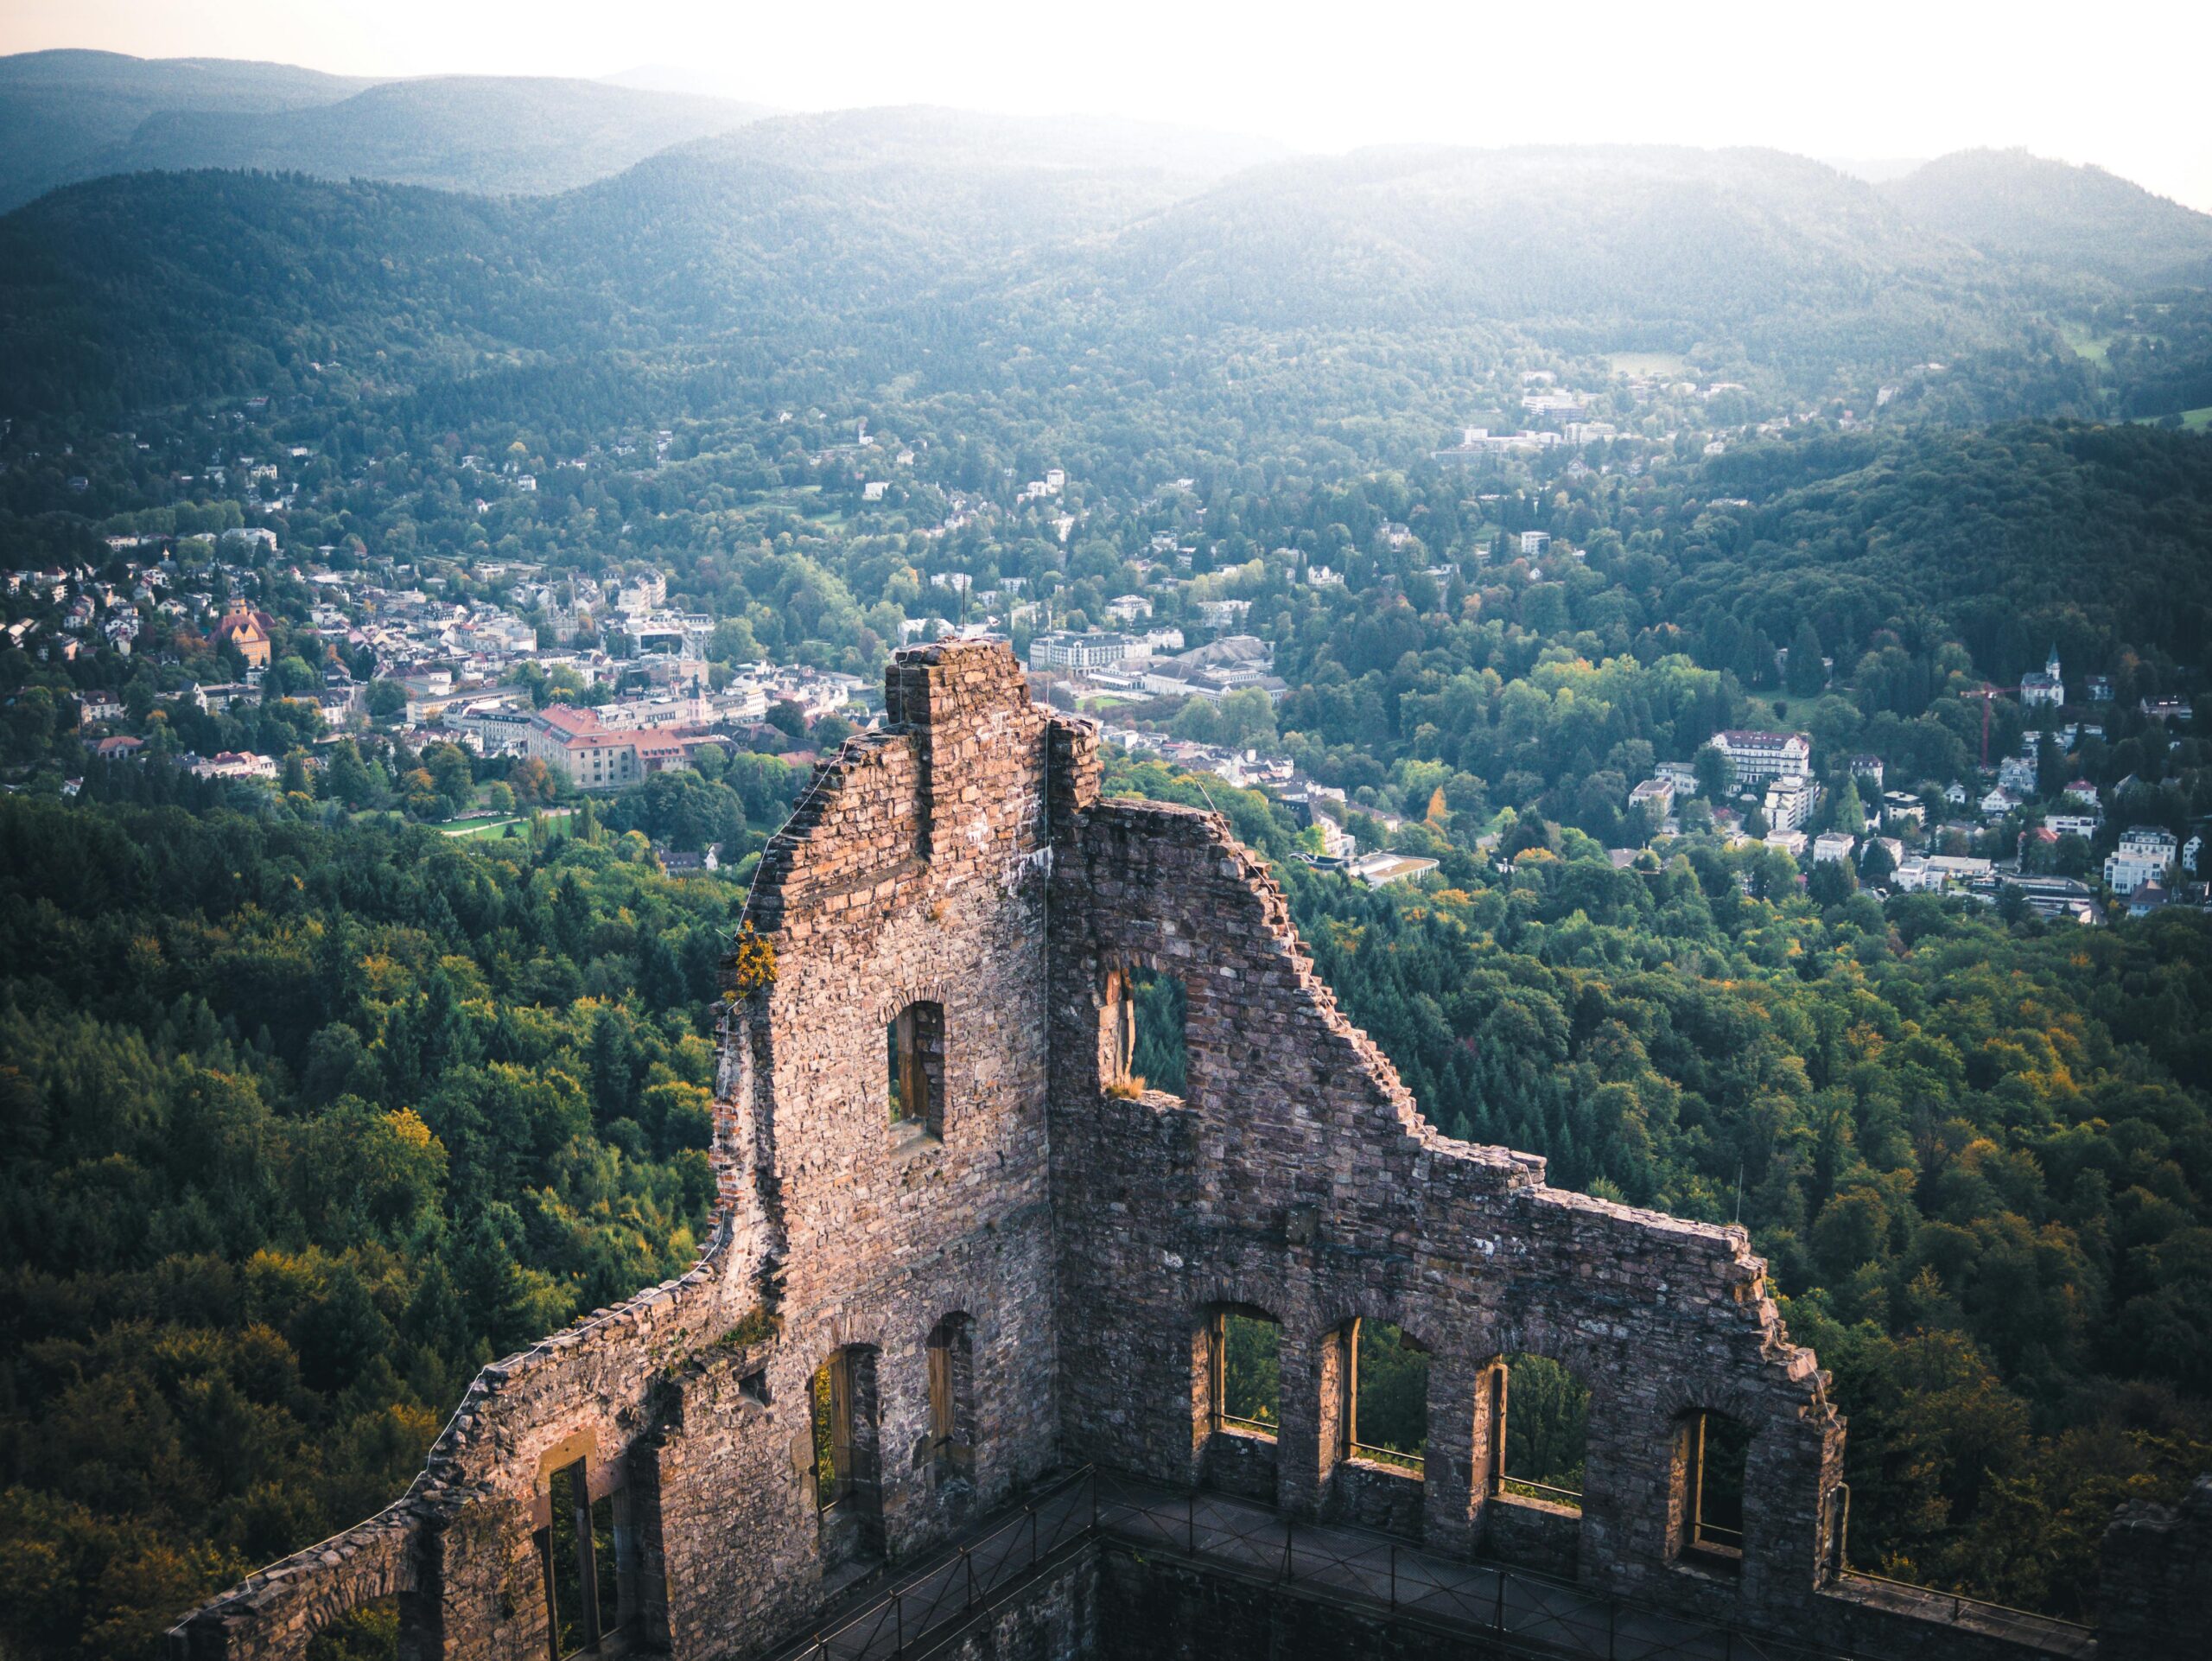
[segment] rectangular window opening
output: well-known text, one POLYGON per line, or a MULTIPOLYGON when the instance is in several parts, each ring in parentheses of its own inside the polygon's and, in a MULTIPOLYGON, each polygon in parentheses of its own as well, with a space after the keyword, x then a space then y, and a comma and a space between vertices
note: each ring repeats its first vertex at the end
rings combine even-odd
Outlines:
POLYGON ((1491 1491, 1510 1497, 1537 1499, 1580 1510, 1586 1450, 1589 1391, 1569 1369, 1544 1357, 1515 1353, 1491 1368, 1491 1491))
POLYGON ((817 1506, 820 1511, 832 1511, 844 1499, 851 1469, 848 1374, 842 1351, 818 1369, 811 1382, 812 1433, 814 1448, 817 1506))
POLYGON ((1350 1323, 1345 1356, 1347 1405, 1343 1425, 1347 1450, 1351 1455, 1418 1476, 1424 1475, 1430 1358, 1394 1323, 1363 1320, 1350 1323))
POLYGON ((620 1490, 590 1499, 588 1465, 580 1460, 553 1472, 549 1480, 548 1523, 535 1533, 548 1599, 550 1651, 555 1661, 596 1649, 634 1620, 636 1602, 626 1573, 632 1536, 620 1490))
POLYGON ((1726 1414, 1700 1410, 1688 1415, 1682 1424, 1681 1477, 1683 1488, 1682 1550, 1706 1567, 1730 1570, 1739 1569, 1745 1543, 1744 1492, 1750 1436, 1749 1428, 1726 1414))
POLYGON ((944 1130, 944 1047, 943 1005, 919 1000, 909 1005, 888 1023, 886 1030, 889 1121, 894 1130, 908 1130, 941 1137, 944 1130))
POLYGON ((1212 1391, 1215 1426, 1274 1437, 1280 1423, 1279 1323, 1265 1317, 1224 1310, 1215 1316, 1211 1329, 1212 1391))
POLYGON ((1186 1033, 1187 997, 1184 982, 1173 975, 1147 969, 1116 970, 1109 973, 1105 999, 1111 1051, 1105 1088, 1117 1096, 1134 1096, 1154 1091, 1180 1097, 1188 1093, 1186 1033))

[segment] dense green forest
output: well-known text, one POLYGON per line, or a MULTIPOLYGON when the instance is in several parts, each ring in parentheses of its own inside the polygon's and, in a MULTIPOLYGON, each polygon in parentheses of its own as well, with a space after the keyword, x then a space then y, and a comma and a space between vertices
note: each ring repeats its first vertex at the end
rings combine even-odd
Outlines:
POLYGON ((9 1153, 0 1169, 0 1594, 16 1654, 143 1656, 178 1612, 221 1584, 375 1511, 399 1494, 480 1364, 686 1266, 702 1241, 713 1189, 707 1162, 713 1053, 705 1016, 741 886, 663 876, 639 833, 472 845, 370 822, 343 829, 118 802, 79 808, 0 799, 0 1104, 9 1153))

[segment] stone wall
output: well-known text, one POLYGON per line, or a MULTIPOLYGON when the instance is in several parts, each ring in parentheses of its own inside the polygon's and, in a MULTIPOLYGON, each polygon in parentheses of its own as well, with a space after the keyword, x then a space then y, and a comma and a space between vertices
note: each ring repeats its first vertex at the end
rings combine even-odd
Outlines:
POLYGON ((1303 1517, 1328 1514, 1337 1438, 1322 1434, 1335 1333, 1353 1316, 1395 1322, 1432 1356, 1421 1536, 1431 1548, 1463 1554, 1482 1543, 1491 1488, 1485 1378, 1505 1352, 1541 1353, 1569 1365, 1593 1393, 1579 1559, 1581 1579, 1618 1593, 1738 1620, 1800 1608, 1821 1581, 1843 1435, 1811 1352, 1789 1343, 1742 1230, 1696 1225, 1546 1187, 1539 1159, 1446 1140, 1424 1121, 1385 1058, 1342 1017, 1291 927, 1287 901, 1259 862, 1211 813, 1150 804, 1097 801, 1081 811, 1052 878, 1053 1186, 1059 1229, 1063 1439, 1068 1453, 1177 1483, 1207 1474, 1209 1433, 1190 1335, 1213 1308, 1258 1308, 1281 1322, 1278 1503, 1303 1517), (1748 1546, 1739 1575, 1714 1576, 1681 1562, 1674 1453, 1678 1423, 1692 1410, 1724 1410, 1754 1429, 1746 1480, 1748 1546), (1136 967, 1177 974, 1185 988, 1189 1081, 1184 1099, 1115 1092, 1111 971, 1136 967))
MULTIPOLYGON (((174 1661, 285 1661, 346 1608, 397 1594, 408 1661, 543 1661, 550 1617, 537 1544, 554 1472, 582 1461, 591 1494, 614 1499, 632 1642, 689 1661, 757 1656, 805 1632, 848 1584, 928 1552, 1054 1467, 1089 1461, 1418 1537, 1425 1551, 1532 1556, 1595 1587, 1721 1620, 1911 1655, 1998 1653, 1908 1599, 1828 1573, 1844 1431, 1812 1354, 1789 1342, 1745 1235, 1548 1188, 1541 1159, 1443 1138, 1316 977, 1274 880, 1213 814, 1101 799, 1096 731, 1035 707, 1005 646, 962 642, 901 652, 886 675, 887 722, 825 762, 762 857, 745 918, 776 964, 724 998, 714 1152, 720 1206, 709 1246, 693 1270, 484 1371, 405 1497, 359 1528, 263 1572, 188 1618, 170 1636, 174 1661), (1583 1509, 1537 1515, 1492 1495, 1494 1373, 1507 1352, 1541 1353, 1570 1366, 1592 1391, 1583 1509), (1421 1479, 1338 1460, 1347 1321, 1392 1321, 1429 1354, 1428 1452, 1421 1479), (1751 1427, 1744 1560, 1729 1574, 1682 1561, 1680 1424, 1693 1411, 1724 1411, 1751 1427), (1215 1426, 1208 1333, 1221 1308, 1279 1321, 1281 1413, 1272 1438, 1215 1426), (1186 989, 1187 1085, 1179 1099, 1118 1078, 1121 971, 1172 972, 1186 989), (839 1507, 819 1514, 812 1381, 838 1355, 855 1430, 839 1507), (929 1341, 963 1332, 951 1411, 932 1420, 929 1341), (889 1028, 917 1003, 929 1049, 899 1075, 889 1028), (928 1080, 926 1115, 893 1115, 893 1075, 928 1080)), ((1109 1594, 1077 1577, 963 1636, 964 1654, 1058 1658, 1160 1647, 1116 1627, 1148 1598, 1206 1633, 1238 1601, 1185 1587, 1147 1594, 1109 1560, 1109 1594)), ((2183 1585, 2203 1531, 2197 1513, 2130 1524, 2169 1568, 2113 1573, 2144 1609, 2183 1585)), ((2129 1659, 2162 1653, 2145 1615, 2129 1659)))

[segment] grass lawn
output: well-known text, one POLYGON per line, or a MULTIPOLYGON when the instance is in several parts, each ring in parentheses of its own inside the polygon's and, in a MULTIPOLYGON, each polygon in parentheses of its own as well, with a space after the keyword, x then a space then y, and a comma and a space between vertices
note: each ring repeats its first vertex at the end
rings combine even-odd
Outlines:
MULTIPOLYGON (((518 836, 526 834, 528 824, 527 815, 486 815, 455 820, 440 827, 442 835, 456 838, 475 837, 493 838, 504 837, 509 826, 518 827, 518 836)), ((572 809, 549 809, 543 812, 550 835, 567 835, 572 809)))
POLYGON ((1613 373, 1624 376, 1638 375, 1690 379, 1690 365, 1686 359, 1678 354, 1668 353, 1620 353, 1609 354, 1607 362, 1613 373))
MULTIPOLYGON (((2205 406, 2180 412, 2183 430, 2193 433, 2205 433, 2212 430, 2212 406, 2205 406)), ((2164 417, 2135 417, 2135 424, 2155 424, 2164 420, 2164 417)))
POLYGON ((2101 364, 2107 360, 2109 345, 2113 335, 2094 334, 2086 325, 2069 321, 2061 324, 2060 331, 2066 344, 2078 357, 2101 364))

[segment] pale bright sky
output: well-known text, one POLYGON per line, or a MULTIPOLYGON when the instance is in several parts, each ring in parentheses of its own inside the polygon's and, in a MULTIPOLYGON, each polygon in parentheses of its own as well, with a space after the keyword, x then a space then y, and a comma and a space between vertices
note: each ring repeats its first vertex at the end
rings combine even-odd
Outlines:
POLYGON ((1021 113, 1102 112, 1258 133, 1317 151, 1394 141, 1758 143, 1827 157, 1925 157, 1973 145, 2011 146, 2100 166, 2212 212, 2212 123, 2206 119, 2212 9, 2207 0, 2056 5, 2045 0, 1523 0, 1437 5, 1383 0, 1227 5, 1198 0, 1096 4, 1001 0, 0 0, 0 53, 75 45, 155 56, 251 57, 374 77, 452 73, 602 76, 645 65, 674 66, 704 89, 799 110, 918 102, 1021 113))

